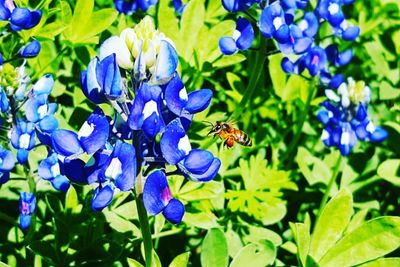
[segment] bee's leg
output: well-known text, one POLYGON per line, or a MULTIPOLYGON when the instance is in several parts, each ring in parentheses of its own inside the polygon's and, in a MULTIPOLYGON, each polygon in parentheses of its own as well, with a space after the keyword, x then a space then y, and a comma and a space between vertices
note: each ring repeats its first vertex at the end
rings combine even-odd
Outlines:
POLYGON ((233 147, 235 142, 234 140, 235 139, 230 137, 226 139, 224 143, 224 147, 225 145, 228 149, 233 147))

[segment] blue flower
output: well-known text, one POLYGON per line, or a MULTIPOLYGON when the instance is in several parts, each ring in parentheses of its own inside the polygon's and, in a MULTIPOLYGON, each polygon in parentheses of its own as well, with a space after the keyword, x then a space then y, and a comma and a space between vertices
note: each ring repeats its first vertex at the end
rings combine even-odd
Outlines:
POLYGON ((15 7, 13 1, 0 1, 0 20, 6 21, 10 21, 10 26, 13 31, 17 31, 34 28, 40 21, 42 14, 41 10, 37 10, 31 11, 26 8, 21 8, 15 7))
POLYGON ((165 172, 160 170, 156 170, 149 175, 146 179, 143 191, 143 200, 146 210, 152 215, 156 215, 162 212, 166 219, 175 224, 181 223, 185 210, 184 204, 178 200, 173 198, 170 191, 166 177, 165 172))
POLYGON ((155 5, 158 1, 159 0, 114 0, 114 4, 116 9, 121 13, 128 15, 129 15, 137 11, 138 8, 145 12, 151 6, 155 5))
POLYGON ((306 35, 298 26, 294 25, 283 25, 280 29, 280 33, 277 37, 278 46, 282 53, 287 54, 292 54, 293 52, 297 54, 301 54, 308 50, 313 42, 312 38, 303 35, 306 35))
POLYGON ((13 155, 12 152, 4 148, 0 145, 0 184, 2 184, 6 183, 9 179, 9 172, 14 168, 15 164, 15 160, 13 155))
POLYGON ((91 168, 93 171, 88 178, 88 182, 95 181, 99 182, 99 186, 95 191, 92 203, 93 210, 97 211, 101 210, 111 203, 115 187, 122 191, 128 191, 134 188, 136 177, 136 155, 135 148, 131 145, 118 140, 110 156, 106 154, 98 154, 96 165, 97 168, 91 168))
POLYGON ((60 155, 67 158, 68 160, 73 159, 85 152, 88 154, 92 154, 102 148, 108 139, 110 129, 108 120, 100 108, 97 108, 88 118, 82 126, 77 134, 73 131, 61 129, 56 130, 51 134, 53 149, 60 155))
POLYGON ((61 170, 58 158, 56 153, 50 153, 48 157, 42 161, 41 161, 38 169, 38 173, 41 178, 50 181, 55 189, 65 192, 69 189, 70 185, 70 182, 67 177, 61 174, 61 170))
POLYGON ((27 120, 37 124, 41 131, 45 132, 50 133, 55 130, 58 126, 58 122, 54 116, 53 116, 57 109, 57 103, 47 103, 47 95, 44 94, 30 99, 26 103, 25 108, 25 112, 27 120))
POLYGON ((0 110, 2 113, 6 113, 9 109, 9 101, 7 96, 4 90, 3 91, 3 87, 0 86, 0 110))
POLYGON ((20 49, 19 54, 21 57, 26 58, 31 58, 36 57, 39 53, 41 49, 41 46, 39 41, 35 40, 25 46, 20 49))
POLYGON ((263 11, 260 18, 259 26, 261 32, 265 38, 273 38, 283 41, 287 39, 288 32, 287 26, 285 19, 285 15, 284 11, 279 3, 276 2, 266 7, 263 11))
POLYGON ((20 218, 19 220, 21 229, 26 230, 30 225, 31 221, 31 217, 35 210, 36 206, 36 198, 33 193, 24 192, 20 192, 20 202, 19 206, 20 214, 20 218))
POLYGON ((225 9, 230 12, 244 11, 248 9, 253 3, 260 2, 259 0, 222 0, 222 4, 225 9))
POLYGON ((172 0, 173 6, 175 10, 178 14, 182 15, 183 12, 187 4, 183 4, 182 0, 172 0))
POLYGON ((36 136, 35 125, 32 123, 19 120, 16 125, 13 129, 11 136, 11 143, 14 148, 17 149, 17 159, 19 163, 23 164, 27 161, 29 152, 35 145, 36 141, 36 136))
POLYGON ((35 83, 30 91, 30 95, 31 95, 34 97, 42 95, 46 95, 46 96, 50 95, 50 94, 53 89, 54 84, 54 80, 51 74, 47 74, 43 76, 35 83))
POLYGON ((226 55, 230 55, 240 50, 245 50, 249 49, 252 45, 254 38, 254 31, 252 26, 250 22, 243 18, 239 18, 236 25, 236 28, 232 37, 222 37, 219 41, 219 46, 222 53, 226 55))
POLYGON ((334 64, 337 67, 343 66, 348 64, 351 60, 353 56, 353 50, 351 49, 346 50, 342 52, 339 52, 337 46, 332 44, 333 45, 330 45, 325 49, 328 60, 334 64))
POLYGON ((161 97, 162 91, 159 86, 151 86, 146 83, 142 83, 135 97, 128 120, 128 124, 130 128, 134 130, 138 130, 143 129, 144 133, 150 138, 154 138, 164 125, 164 122, 161 115, 161 106, 162 102, 161 97))
POLYGON ((169 123, 161 137, 160 144, 161 151, 163 156, 168 163, 177 166, 183 175, 194 181, 209 181, 215 177, 220 167, 221 163, 219 159, 214 157, 210 152, 204 150, 196 149, 192 150, 189 139, 178 117, 169 123))

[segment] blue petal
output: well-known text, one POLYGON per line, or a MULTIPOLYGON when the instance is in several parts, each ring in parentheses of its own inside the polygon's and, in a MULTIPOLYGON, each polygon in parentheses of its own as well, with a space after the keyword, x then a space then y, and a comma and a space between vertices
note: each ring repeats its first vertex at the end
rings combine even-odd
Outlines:
POLYGON ((66 177, 62 175, 58 175, 58 176, 51 180, 51 182, 54 188, 62 192, 67 192, 70 186, 70 182, 66 177))
POLYGON ((219 159, 218 158, 214 158, 214 159, 208 170, 205 173, 201 174, 194 174, 192 173, 188 175, 186 172, 186 174, 191 180, 195 181, 204 182, 212 180, 217 174, 221 165, 221 163, 219 159))
POLYGON ((34 27, 40 22, 42 15, 42 11, 40 10, 35 10, 30 12, 30 19, 28 23, 26 24, 25 25, 24 29, 30 29, 34 27))
POLYGON ((202 89, 189 93, 188 97, 188 101, 185 107, 185 111, 186 109, 191 114, 200 112, 206 109, 209 105, 211 101, 213 94, 211 90, 209 89, 202 89))
POLYGON ((92 154, 104 146, 109 136, 109 123, 107 118, 104 114, 100 108, 97 108, 88 118, 86 122, 82 126, 78 134, 78 138, 82 147, 87 154, 92 154))
POLYGON ((119 142, 116 145, 112 154, 110 157, 110 162, 113 158, 117 157, 121 163, 122 167, 122 174, 117 177, 115 181, 116 186, 122 191, 127 191, 131 190, 134 186, 136 178, 136 155, 135 148, 130 144, 119 142))
POLYGON ((330 84, 329 82, 329 87, 336 89, 344 82, 344 78, 343 74, 338 74, 334 76, 331 79, 330 84))
POLYGON ((365 105, 360 104, 357 110, 356 117, 357 120, 360 121, 364 121, 367 117, 368 116, 366 107, 363 106, 365 105))
POLYGON ((327 18, 331 25, 335 27, 336 26, 340 25, 344 20, 345 18, 343 13, 340 9, 337 13, 333 14, 333 15, 328 12, 328 16, 327 18))
POLYGON ((29 151, 25 149, 18 149, 17 152, 17 159, 20 164, 25 164, 27 162, 29 154, 29 151))
POLYGON ((9 171, 14 168, 15 164, 15 160, 12 152, 0 146, 0 156, 1 162, 0 167, 0 171, 9 171))
POLYGON ((349 27, 343 32, 342 37, 344 40, 349 41, 353 41, 359 36, 360 32, 360 28, 356 26, 351 26, 353 27, 349 27))
POLYGON ((305 37, 304 38, 300 38, 295 42, 294 47, 294 52, 298 54, 299 54, 303 53, 309 49, 313 41, 311 38, 305 37))
POLYGON ((156 170, 149 175, 146 180, 143 191, 143 201, 146 209, 151 215, 155 215, 161 212, 166 206, 172 198, 168 185, 168 184, 164 171, 156 170))
POLYGON ((107 98, 114 100, 122 96, 123 92, 121 86, 121 77, 118 65, 116 59, 116 54, 114 53, 101 60, 97 67, 96 72, 97 81, 98 81, 103 91, 107 98))
POLYGON ((284 72, 289 73, 294 73, 294 66, 293 62, 292 62, 286 57, 284 57, 281 62, 281 67, 284 72))
POLYGON ((313 37, 317 34, 319 27, 319 23, 317 18, 313 12, 307 12, 306 14, 305 12, 304 18, 307 22, 308 27, 304 31, 305 35, 308 37, 313 37))
POLYGON ((160 142, 160 146, 163 156, 169 164, 175 165, 189 152, 191 148, 186 146, 188 145, 190 146, 189 140, 181 123, 178 117, 170 122, 167 126, 161 138, 160 142))
POLYGON ((30 226, 31 222, 31 216, 29 215, 20 215, 19 222, 20 226, 22 230, 26 230, 30 226))
POLYGON ((39 53, 41 49, 41 46, 39 41, 35 40, 30 43, 22 48, 21 49, 19 53, 23 58, 29 58, 36 57, 39 53))
POLYGON ((259 28, 264 37, 269 38, 273 37, 276 31, 274 26, 273 21, 276 17, 280 17, 281 18, 283 23, 284 23, 283 12, 282 8, 279 3, 273 3, 265 8, 262 13, 260 17, 259 28))
POLYGON ((338 54, 338 57, 336 63, 337 66, 343 66, 348 64, 352 59, 353 55, 353 50, 351 49, 349 49, 345 51, 338 54))
POLYGON ((249 49, 252 45, 254 38, 254 31, 251 23, 247 21, 247 20, 243 18, 239 18, 237 22, 237 24, 236 29, 241 33, 240 37, 236 40, 237 47, 241 50, 245 50, 249 49))
POLYGON ((44 132, 50 133, 57 129, 58 127, 58 122, 56 118, 52 115, 46 115, 39 123, 39 128, 44 132))
POLYGON ((290 28, 288 25, 284 24, 276 31, 274 36, 276 40, 280 43, 284 43, 291 42, 291 37, 290 32, 291 34, 290 28))
POLYGON ((15 25, 22 28, 25 28, 25 25, 29 24, 31 17, 31 15, 29 9, 25 8, 18 8, 18 7, 13 10, 10 18, 10 22, 15 25))
POLYGON ((82 160, 78 159, 77 159, 62 163, 61 164, 61 170, 62 174, 72 181, 78 183, 87 183, 87 176, 84 168, 85 164, 82 160))
POLYGON ((160 43, 159 54, 158 52, 155 68, 154 77, 152 78, 154 83, 161 84, 168 82, 171 79, 177 68, 178 64, 178 55, 174 47, 168 42, 162 39, 160 43))
POLYGON ((10 18, 11 14, 11 13, 8 8, 5 7, 3 1, 1 1, 0 4, 0 20, 5 21, 6 21, 10 18))
POLYGON ((174 113, 175 115, 180 116, 184 107, 186 105, 188 98, 186 90, 178 74, 175 74, 171 81, 166 85, 165 90, 165 99, 168 109, 174 113))
POLYGON ((222 0, 222 4, 225 9, 230 12, 237 12, 239 9, 239 4, 240 0, 222 0))
POLYGON ((96 71, 99 63, 98 57, 94 58, 90 61, 88 66, 87 71, 83 71, 81 74, 81 84, 82 90, 86 97, 94 103, 97 104, 104 103, 107 101, 99 83, 97 80, 97 76, 96 71))
POLYGON ((323 124, 326 125, 329 121, 330 120, 328 111, 326 110, 323 110, 319 111, 317 115, 317 119, 323 124))
POLYGON ((381 142, 385 140, 388 136, 388 132, 384 129, 381 127, 376 127, 375 131, 370 135, 370 137, 371 141, 376 142, 381 142))
POLYGON ((53 88, 54 84, 54 80, 51 74, 47 74, 43 76, 42 76, 35 84, 32 89, 33 94, 36 96, 44 94, 45 95, 49 95, 51 92, 53 88))
POLYGON ((99 187, 95 189, 93 198, 92 203, 92 208, 93 210, 98 212, 105 208, 107 206, 112 202, 114 192, 110 185, 107 185, 99 189, 99 187))
POLYGON ((182 220, 183 216, 185 212, 185 208, 183 204, 179 200, 175 199, 171 199, 171 200, 168 204, 163 211, 163 214, 167 220, 174 224, 179 224, 182 220))
POLYGON ((182 164, 188 171, 194 174, 202 174, 206 172, 209 168, 213 162, 214 158, 213 154, 210 152, 206 150, 196 149, 192 149, 189 153, 184 159, 182 164))
POLYGON ((235 41, 232 37, 221 37, 219 41, 219 47, 221 51, 224 55, 231 55, 235 53, 238 50, 237 45, 235 41))
POLYGON ((78 135, 76 133, 69 130, 60 129, 54 131, 51 136, 52 140, 52 144, 55 151, 59 154, 66 157, 70 157, 79 155, 83 153, 84 152, 82 148, 78 139, 78 135))
POLYGON ((0 171, 0 185, 3 184, 4 184, 9 181, 10 176, 8 171, 5 171, 7 172, 0 171))
POLYGON ((60 174, 61 173, 56 173, 56 175, 54 176, 53 172, 54 168, 53 166, 58 165, 58 171, 60 167, 58 161, 57 155, 56 153, 52 153, 50 156, 40 162, 38 169, 38 173, 41 178, 47 180, 53 179, 56 176, 60 174))

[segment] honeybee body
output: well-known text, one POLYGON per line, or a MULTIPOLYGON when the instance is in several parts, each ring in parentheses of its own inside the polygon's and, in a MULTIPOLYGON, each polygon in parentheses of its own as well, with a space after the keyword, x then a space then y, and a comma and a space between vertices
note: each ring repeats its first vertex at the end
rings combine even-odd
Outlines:
POLYGON ((243 131, 233 127, 231 124, 217 121, 215 125, 213 123, 212 128, 212 130, 208 133, 210 134, 214 134, 214 137, 218 136, 224 140, 224 146, 231 148, 234 146, 235 142, 241 144, 239 145, 248 146, 252 146, 252 141, 247 134, 243 131))

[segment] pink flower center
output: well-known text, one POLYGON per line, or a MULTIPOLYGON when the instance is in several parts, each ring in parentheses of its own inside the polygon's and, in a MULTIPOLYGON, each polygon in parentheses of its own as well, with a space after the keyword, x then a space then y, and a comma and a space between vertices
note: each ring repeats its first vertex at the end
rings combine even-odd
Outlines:
POLYGON ((24 214, 24 215, 29 214, 29 204, 25 202, 22 202, 21 207, 21 213, 24 214))
POLYGON ((169 202, 172 198, 171 192, 170 191, 168 187, 165 187, 162 192, 162 193, 161 197, 164 203, 166 204, 170 203, 169 202))
POLYGON ((314 55, 312 59, 312 62, 310 62, 314 65, 317 65, 319 62, 319 57, 316 55, 314 55))

